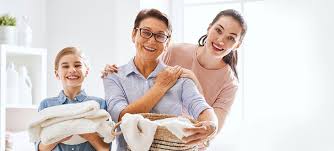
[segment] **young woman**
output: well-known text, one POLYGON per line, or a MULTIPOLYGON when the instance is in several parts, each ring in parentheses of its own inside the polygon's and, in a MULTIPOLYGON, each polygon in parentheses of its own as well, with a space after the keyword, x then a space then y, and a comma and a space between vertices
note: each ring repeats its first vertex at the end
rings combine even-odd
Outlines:
POLYGON ((238 59, 237 50, 240 46, 247 30, 247 26, 245 20, 237 10, 230 9, 219 12, 207 28, 207 33, 200 38, 197 45, 193 44, 187 44, 185 43, 173 45, 161 56, 165 63, 170 66, 179 65, 184 68, 183 75, 192 79, 196 82, 199 89, 201 91, 209 105, 213 107, 218 118, 219 123, 218 132, 220 131, 223 126, 226 116, 229 111, 232 104, 233 104, 238 85, 238 75, 236 67, 238 59))

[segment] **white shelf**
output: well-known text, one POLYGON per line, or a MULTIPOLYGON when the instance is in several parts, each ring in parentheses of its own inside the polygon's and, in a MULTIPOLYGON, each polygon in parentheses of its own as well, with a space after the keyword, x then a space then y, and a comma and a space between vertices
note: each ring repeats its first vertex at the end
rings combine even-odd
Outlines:
POLYGON ((6 50, 6 53, 10 55, 36 55, 41 56, 45 54, 46 56, 46 49, 42 48, 34 48, 18 46, 8 45, 0 45, 1 46, 1 50, 6 50))
MULTIPOLYGON (((46 97, 46 77, 47 71, 46 64, 47 54, 46 49, 42 48, 29 48, 18 46, 4 45, 0 45, 1 55, 1 91, 2 91, 1 96, 6 96, 6 92, 5 90, 6 84, 6 70, 8 63, 13 62, 15 65, 20 66, 25 65, 28 69, 29 73, 28 73, 31 79, 33 87, 32 94, 33 103, 34 105, 39 104, 39 103, 42 99, 46 97)), ((6 98, 5 97, 0 100, 5 100, 6 98)), ((2 103, 5 101, 1 101, 2 103)))
POLYGON ((0 123, 0 138, 1 142, 0 147, 0 151, 3 151, 5 148, 5 134, 6 130, 15 131, 19 131, 23 130, 22 125, 26 126, 29 121, 30 113, 37 111, 37 108, 41 100, 46 97, 47 81, 47 50, 44 48, 31 48, 19 46, 7 45, 0 45, 0 59, 1 65, 0 72, 1 70, 0 79, 0 86, 1 84, 0 91, 0 106, 1 110, 0 123), (28 70, 28 74, 30 77, 32 84, 32 97, 33 101, 31 105, 13 104, 7 104, 6 95, 6 89, 7 77, 6 70, 9 63, 13 62, 16 66, 26 66, 28 70), (21 122, 20 124, 13 122, 12 118, 15 118, 15 121, 26 121, 25 123, 21 122), (6 117, 8 118, 6 123, 6 117), (21 115, 23 116, 16 116, 21 115))
POLYGON ((40 105, 27 105, 13 104, 6 104, 6 109, 36 109, 37 110, 39 106, 40 105))

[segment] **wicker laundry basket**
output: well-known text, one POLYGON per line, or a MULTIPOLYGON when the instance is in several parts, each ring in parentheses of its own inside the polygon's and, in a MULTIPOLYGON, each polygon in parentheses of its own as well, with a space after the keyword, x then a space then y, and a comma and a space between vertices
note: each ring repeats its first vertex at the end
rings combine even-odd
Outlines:
MULTIPOLYGON (((166 128, 162 126, 158 126, 155 133, 154 138, 154 139, 150 148, 150 151, 198 151, 198 146, 196 145, 187 145, 173 134, 166 128)), ((165 114, 145 113, 141 113, 142 116, 152 121, 168 118, 177 117, 174 115, 165 114)), ((193 123, 197 123, 197 121, 196 121, 192 119, 189 120, 193 123)), ((131 151, 129 147, 128 146, 128 151, 131 151)))

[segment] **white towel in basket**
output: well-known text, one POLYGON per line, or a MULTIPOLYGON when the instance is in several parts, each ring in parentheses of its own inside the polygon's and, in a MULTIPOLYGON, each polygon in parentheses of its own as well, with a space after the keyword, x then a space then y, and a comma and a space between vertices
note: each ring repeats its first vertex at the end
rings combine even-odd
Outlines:
POLYGON ((122 118, 122 121, 120 127, 123 134, 125 140, 132 151, 148 151, 153 141, 154 137, 158 124, 155 123, 149 120, 144 118, 142 115, 138 114, 130 114, 126 113, 122 118))

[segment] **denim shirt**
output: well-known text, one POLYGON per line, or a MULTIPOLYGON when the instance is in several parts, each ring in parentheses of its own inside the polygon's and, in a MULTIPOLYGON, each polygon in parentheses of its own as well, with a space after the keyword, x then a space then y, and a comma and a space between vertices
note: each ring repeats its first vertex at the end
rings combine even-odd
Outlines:
MULTIPOLYGON (((164 70, 167 66, 160 61, 157 66, 151 74, 146 78, 138 71, 132 59, 128 64, 119 67, 118 73, 109 74, 103 81, 104 85, 105 92, 105 96, 107 101, 108 111, 112 117, 113 121, 118 122, 119 115, 124 108, 138 99, 146 93, 154 84, 154 80, 157 76, 160 71, 164 70)), ((185 78, 180 78, 173 87, 169 89, 166 93, 154 107, 150 112, 152 113, 181 115, 183 113, 187 113, 193 117, 193 118, 197 119, 201 112, 206 109, 211 108, 207 103, 203 96, 199 92, 195 84, 191 79, 185 78)), ((122 135, 117 137, 117 151, 121 151, 126 150, 127 145, 122 135)))
MULTIPOLYGON (((86 101, 94 100, 100 104, 100 109, 102 109, 106 110, 107 108, 106 102, 104 99, 96 97, 91 96, 87 96, 84 90, 81 90, 79 94, 72 100, 71 100, 65 96, 64 91, 62 90, 57 97, 47 98, 43 100, 40 104, 38 111, 40 111, 46 108, 53 106, 61 105, 65 104, 80 103, 86 101)), ((83 143, 75 145, 68 145, 60 143, 51 151, 95 151, 94 147, 93 147, 88 141, 83 143)), ((38 144, 41 142, 37 142, 35 143, 36 149, 36 151, 38 151, 38 144)), ((112 144, 111 142, 110 145, 110 149, 111 151, 112 144)))

